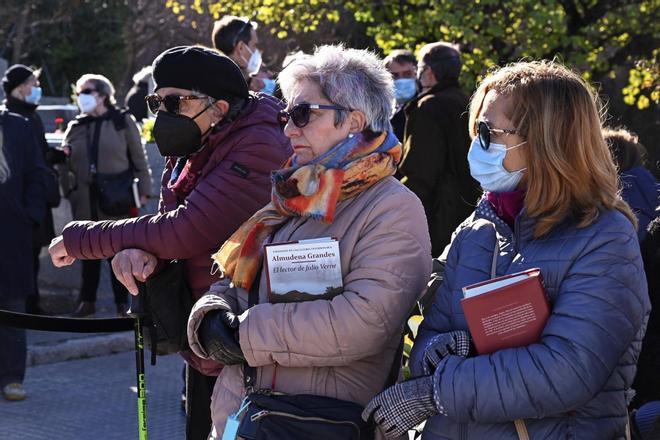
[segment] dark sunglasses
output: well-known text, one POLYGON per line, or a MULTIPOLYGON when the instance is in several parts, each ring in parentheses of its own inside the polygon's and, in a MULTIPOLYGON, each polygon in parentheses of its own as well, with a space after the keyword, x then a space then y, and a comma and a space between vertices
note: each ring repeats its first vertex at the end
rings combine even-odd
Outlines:
POLYGON ((76 93, 77 97, 78 96, 82 94, 91 94, 95 92, 97 92, 97 90, 92 88, 85 88, 76 93))
POLYGON ((302 103, 295 105, 290 111, 283 110, 278 113, 278 121, 283 130, 289 120, 292 120, 295 126, 299 128, 305 127, 309 122, 311 110, 340 110, 349 111, 351 110, 340 106, 332 105, 316 104, 302 103))
POLYGON ((514 130, 506 129, 501 129, 491 128, 486 121, 478 121, 478 135, 480 143, 481 148, 486 151, 489 149, 491 141, 491 133, 512 134, 518 134, 518 132, 514 130))
POLYGON ((177 95, 168 95, 164 97, 161 97, 157 94, 152 94, 145 97, 145 100, 150 111, 155 115, 157 114, 162 102, 167 112, 174 114, 179 114, 180 110, 180 101, 203 99, 207 99, 208 98, 192 95, 181 96, 177 95))

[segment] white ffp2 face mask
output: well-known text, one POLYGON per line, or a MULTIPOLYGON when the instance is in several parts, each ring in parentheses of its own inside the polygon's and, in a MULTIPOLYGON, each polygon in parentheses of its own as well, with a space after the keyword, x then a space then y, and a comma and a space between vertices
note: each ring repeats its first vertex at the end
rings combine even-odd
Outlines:
POLYGON ((97 105, 96 98, 90 94, 82 93, 78 96, 77 101, 78 105, 82 113, 89 113, 95 109, 97 105))

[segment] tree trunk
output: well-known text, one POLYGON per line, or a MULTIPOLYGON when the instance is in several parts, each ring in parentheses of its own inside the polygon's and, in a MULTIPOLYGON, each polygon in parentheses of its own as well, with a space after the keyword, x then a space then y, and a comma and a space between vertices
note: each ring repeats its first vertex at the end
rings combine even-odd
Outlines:
POLYGON ((25 41, 26 35, 26 29, 32 3, 31 1, 26 1, 22 10, 19 16, 17 24, 16 33, 13 41, 12 64, 19 63, 22 55, 22 48, 25 41))

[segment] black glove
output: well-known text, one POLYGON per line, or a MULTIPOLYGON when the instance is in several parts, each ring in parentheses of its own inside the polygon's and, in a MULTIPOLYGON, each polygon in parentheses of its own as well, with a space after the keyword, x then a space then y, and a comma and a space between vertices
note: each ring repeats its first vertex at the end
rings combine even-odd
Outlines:
POLYGON ((210 358, 225 365, 239 364, 245 362, 245 358, 243 354, 239 343, 238 336, 239 321, 237 315, 230 311, 220 309, 211 311, 204 316, 198 330, 199 341, 210 358))
POLYGON ((410 430, 428 418, 439 413, 433 398, 433 384, 431 375, 423 377, 399 383, 387 389, 372 399, 367 405, 362 414, 363 420, 368 421, 372 416, 375 423, 381 426, 387 438, 396 438, 405 434, 410 430))
POLYGON ((430 340, 425 349, 422 364, 424 374, 428 375, 433 374, 437 366, 443 358, 449 355, 456 355, 466 357, 470 354, 471 344, 471 337, 467 332, 459 330, 446 333, 437 334, 430 340))

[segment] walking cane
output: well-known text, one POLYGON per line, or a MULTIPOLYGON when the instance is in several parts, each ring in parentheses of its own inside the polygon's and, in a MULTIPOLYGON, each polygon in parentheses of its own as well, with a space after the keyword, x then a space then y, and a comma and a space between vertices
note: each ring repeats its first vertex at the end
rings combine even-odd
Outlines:
POLYGON ((144 305, 146 288, 144 283, 138 283, 139 292, 137 296, 131 296, 131 306, 128 314, 134 318, 135 322, 134 326, 135 336, 136 368, 137 390, 138 429, 139 435, 139 440, 148 440, 147 427, 146 400, 146 386, 144 366, 144 343, 141 320, 145 315, 144 305))

